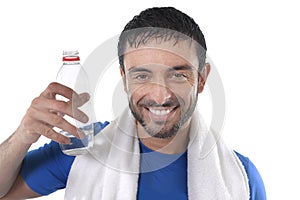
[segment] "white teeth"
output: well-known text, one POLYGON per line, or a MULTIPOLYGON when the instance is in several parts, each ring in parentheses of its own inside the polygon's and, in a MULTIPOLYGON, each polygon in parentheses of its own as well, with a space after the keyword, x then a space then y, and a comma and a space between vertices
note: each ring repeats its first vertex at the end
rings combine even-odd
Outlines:
POLYGON ((150 109, 150 112, 156 115, 165 115, 169 114, 171 110, 170 109, 164 110, 159 110, 151 109, 150 107, 149 111, 150 109))

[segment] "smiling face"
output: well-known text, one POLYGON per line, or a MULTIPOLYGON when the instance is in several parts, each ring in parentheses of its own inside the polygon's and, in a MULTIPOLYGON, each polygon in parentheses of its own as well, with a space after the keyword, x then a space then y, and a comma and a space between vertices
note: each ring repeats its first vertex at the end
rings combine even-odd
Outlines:
POLYGON ((149 136, 160 138, 169 138, 177 134, 183 126, 189 123, 196 106, 200 80, 198 72, 199 63, 194 46, 187 42, 183 41, 175 45, 171 42, 165 42, 158 44, 153 42, 135 49, 131 49, 125 54, 124 59, 125 74, 121 71, 125 87, 129 99, 129 106, 138 123, 149 136))

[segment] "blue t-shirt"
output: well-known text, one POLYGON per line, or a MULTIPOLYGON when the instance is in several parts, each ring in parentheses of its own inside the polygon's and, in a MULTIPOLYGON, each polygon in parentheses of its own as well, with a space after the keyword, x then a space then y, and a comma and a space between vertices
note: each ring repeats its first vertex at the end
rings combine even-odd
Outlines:
POLYGON ((158 199, 159 200, 166 200, 170 199, 175 200, 187 200, 187 192, 188 194, 187 185, 187 152, 180 154, 163 154, 152 150, 147 147, 140 141, 141 160, 140 158, 140 173, 139 177, 137 199, 148 200, 158 199))
MULTIPOLYGON (((180 154, 162 154, 151 150, 140 142, 141 160, 141 165, 138 186, 138 199, 146 200, 161 199, 184 200, 188 199, 187 196, 187 152, 180 154)), ((24 159, 21 170, 21 176, 29 187, 35 192, 42 195, 47 195, 57 190, 65 188, 69 173, 70 170, 75 157, 66 155, 61 151, 58 143, 52 141, 48 144, 46 144, 38 149, 29 152, 24 159)), ((266 198, 264 184, 258 171, 251 161, 247 158, 236 152, 238 157, 244 166, 249 179, 250 195, 250 200, 265 200, 266 198)), ((101 123, 95 123, 95 132, 97 133, 106 126, 109 122, 101 123)))

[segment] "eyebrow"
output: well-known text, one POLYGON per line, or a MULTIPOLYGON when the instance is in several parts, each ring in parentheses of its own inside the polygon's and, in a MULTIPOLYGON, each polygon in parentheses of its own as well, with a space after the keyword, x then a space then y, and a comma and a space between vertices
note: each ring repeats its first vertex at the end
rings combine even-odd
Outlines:
POLYGON ((129 70, 128 72, 130 73, 139 72, 147 72, 151 73, 151 71, 142 67, 134 67, 130 69, 129 70))
POLYGON ((170 70, 188 70, 192 71, 193 69, 194 68, 188 65, 181 65, 179 66, 175 66, 169 69, 170 70))
MULTIPOLYGON (((187 70, 192 71, 193 69, 194 68, 189 65, 180 65, 178 66, 174 66, 168 69, 168 71, 181 70, 187 70)), ((151 73, 151 70, 141 67, 133 67, 128 70, 129 73, 142 72, 146 72, 151 73)))

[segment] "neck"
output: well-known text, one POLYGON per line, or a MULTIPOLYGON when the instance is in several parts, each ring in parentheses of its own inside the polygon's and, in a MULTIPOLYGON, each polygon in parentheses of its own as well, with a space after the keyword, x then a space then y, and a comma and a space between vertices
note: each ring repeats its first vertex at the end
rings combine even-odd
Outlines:
POLYGON ((151 137, 138 122, 137 124, 137 128, 138 136, 140 140, 144 145, 153 150, 161 153, 168 154, 177 154, 186 151, 187 146, 189 141, 189 137, 190 121, 192 120, 188 120, 183 127, 181 127, 177 134, 172 137, 166 138, 161 138, 151 137))

